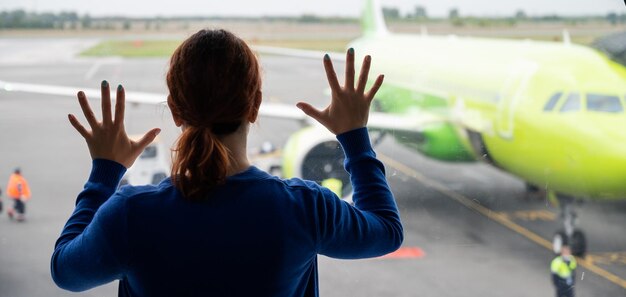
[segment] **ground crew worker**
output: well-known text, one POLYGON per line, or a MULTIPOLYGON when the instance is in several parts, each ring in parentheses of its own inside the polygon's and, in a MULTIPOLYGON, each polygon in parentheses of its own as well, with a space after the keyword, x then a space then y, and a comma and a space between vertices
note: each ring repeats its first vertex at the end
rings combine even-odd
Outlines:
POLYGON ((31 196, 31 193, 28 184, 26 180, 21 174, 20 168, 15 168, 14 173, 10 176, 7 188, 7 197, 14 200, 14 204, 13 208, 9 207, 7 213, 10 219, 14 219, 14 216, 17 221, 24 221, 25 207, 25 202, 29 200, 31 196))
POLYGON ((574 297, 575 270, 577 266, 575 257, 571 255, 571 251, 568 245, 564 244, 561 249, 561 254, 554 259, 551 263, 552 280, 556 290, 556 297, 574 297))

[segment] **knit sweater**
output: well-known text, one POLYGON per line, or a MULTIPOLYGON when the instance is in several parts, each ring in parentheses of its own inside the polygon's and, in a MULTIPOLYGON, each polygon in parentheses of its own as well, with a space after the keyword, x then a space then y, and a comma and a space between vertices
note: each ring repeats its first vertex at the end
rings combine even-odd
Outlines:
POLYGON ((185 199, 168 178, 155 186, 126 186, 116 190, 125 170, 121 163, 95 158, 88 181, 76 201, 76 207, 57 240, 51 261, 52 278, 59 287, 72 291, 82 291, 120 279, 119 296, 318 296, 317 254, 346 259, 377 257, 396 250, 403 241, 403 230, 396 204, 386 181, 383 164, 375 158, 366 127, 343 133, 337 137, 346 155, 344 166, 350 175, 353 191, 353 206, 340 199, 331 191, 314 182, 298 179, 280 179, 252 166, 243 172, 227 177, 226 182, 210 192, 206 200, 192 201, 185 199))

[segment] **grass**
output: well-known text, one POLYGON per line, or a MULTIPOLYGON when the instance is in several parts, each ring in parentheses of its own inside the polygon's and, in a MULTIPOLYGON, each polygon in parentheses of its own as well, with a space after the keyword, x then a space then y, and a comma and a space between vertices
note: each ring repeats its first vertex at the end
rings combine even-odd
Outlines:
POLYGON ((84 51, 79 55, 83 56, 102 57, 109 56, 116 56, 136 58, 137 57, 166 57, 170 56, 181 42, 180 40, 107 40, 109 41, 104 41, 84 51))
POLYGON ((258 45, 280 47, 313 50, 335 52, 341 52, 345 51, 350 40, 346 39, 333 39, 329 40, 265 40, 257 41, 253 40, 248 42, 253 45, 258 45))
MULTIPOLYGON (((182 41, 177 40, 108 40, 100 43, 82 52, 81 56, 101 57, 110 56, 117 56, 130 58, 147 57, 169 57, 182 41)), ((350 40, 265 40, 261 41, 253 40, 248 42, 253 45, 260 45, 304 49, 313 50, 343 52, 350 40)))

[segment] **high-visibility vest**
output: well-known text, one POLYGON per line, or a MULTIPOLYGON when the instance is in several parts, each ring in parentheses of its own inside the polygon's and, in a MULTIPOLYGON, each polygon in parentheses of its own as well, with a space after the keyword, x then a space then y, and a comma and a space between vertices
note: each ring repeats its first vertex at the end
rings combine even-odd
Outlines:
POLYGON ((7 195, 9 198, 18 199, 22 198, 26 200, 30 199, 31 193, 27 182, 25 178, 19 174, 14 174, 10 175, 9 181, 7 187, 7 195))
POLYGON ((558 256, 552 261, 551 266, 551 272, 557 275, 562 279, 566 279, 571 277, 574 270, 576 269, 577 265, 575 257, 571 256, 570 259, 569 264, 568 264, 563 260, 562 256, 558 256))

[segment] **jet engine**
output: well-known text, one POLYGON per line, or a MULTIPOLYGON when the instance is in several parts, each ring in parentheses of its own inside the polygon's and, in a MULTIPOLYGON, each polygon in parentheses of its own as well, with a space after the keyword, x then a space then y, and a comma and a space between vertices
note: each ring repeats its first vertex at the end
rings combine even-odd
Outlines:
POLYGON ((302 129, 293 134, 288 140, 283 150, 282 171, 284 178, 299 177, 308 180, 314 181, 330 189, 343 199, 350 198, 352 191, 349 175, 344 168, 344 154, 335 136, 324 128, 319 126, 311 126, 302 129))

